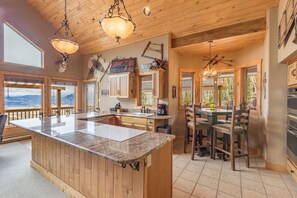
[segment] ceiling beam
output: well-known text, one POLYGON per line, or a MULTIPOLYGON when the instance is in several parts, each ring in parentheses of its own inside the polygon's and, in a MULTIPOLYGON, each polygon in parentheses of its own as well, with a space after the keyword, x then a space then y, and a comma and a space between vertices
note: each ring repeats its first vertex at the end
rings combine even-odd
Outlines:
POLYGON ((267 30, 266 29, 266 19, 264 18, 261 18, 257 19, 232 25, 219 28, 210 30, 203 32, 193 34, 177 38, 172 39, 172 47, 175 48, 181 47, 183 46, 206 42, 208 41, 221 39, 231 37, 247 34, 258 32, 267 30))

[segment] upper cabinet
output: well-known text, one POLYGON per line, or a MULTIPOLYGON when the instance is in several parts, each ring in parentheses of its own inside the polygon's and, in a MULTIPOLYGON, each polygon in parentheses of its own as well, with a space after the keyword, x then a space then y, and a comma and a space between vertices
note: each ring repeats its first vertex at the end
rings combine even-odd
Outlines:
POLYGON ((134 98, 135 96, 135 75, 128 72, 126 73, 114 74, 110 74, 109 77, 109 95, 110 97, 125 98, 134 98))
POLYGON ((146 105, 155 106, 156 104, 156 100, 154 99, 164 98, 165 74, 164 76, 165 72, 161 70, 149 70, 151 71, 141 72, 139 74, 139 96, 138 105, 141 106, 146 105))
POLYGON ((288 83, 289 87, 291 85, 297 84, 296 69, 296 62, 292 63, 292 64, 288 66, 288 75, 287 80, 288 78, 288 83))

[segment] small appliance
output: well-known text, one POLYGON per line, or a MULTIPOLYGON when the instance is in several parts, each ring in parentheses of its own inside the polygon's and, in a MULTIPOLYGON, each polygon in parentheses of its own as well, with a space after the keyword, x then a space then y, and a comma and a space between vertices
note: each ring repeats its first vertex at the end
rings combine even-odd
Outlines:
POLYGON ((158 104, 157 107, 157 115, 166 115, 167 114, 166 109, 166 104, 158 104))

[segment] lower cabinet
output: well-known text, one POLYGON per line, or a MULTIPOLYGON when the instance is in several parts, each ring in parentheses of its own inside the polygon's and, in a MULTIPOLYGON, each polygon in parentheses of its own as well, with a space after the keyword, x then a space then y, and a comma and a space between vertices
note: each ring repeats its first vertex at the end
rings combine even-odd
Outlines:
POLYGON ((124 127, 132 128, 141 130, 145 130, 151 132, 155 132, 157 131, 157 127, 162 125, 167 124, 168 120, 161 120, 163 119, 158 120, 146 118, 131 117, 127 116, 121 116, 123 117, 119 118, 121 124, 120 125, 124 127))
POLYGON ((287 161, 287 169, 288 171, 291 175, 296 181, 297 183, 297 165, 295 165, 289 158, 287 161))

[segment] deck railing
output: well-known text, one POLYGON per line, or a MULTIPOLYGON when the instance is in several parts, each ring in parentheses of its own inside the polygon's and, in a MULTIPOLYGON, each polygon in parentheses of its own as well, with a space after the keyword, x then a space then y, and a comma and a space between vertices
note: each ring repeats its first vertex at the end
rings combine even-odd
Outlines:
MULTIPOLYGON (((19 109, 6 109, 5 112, 6 116, 7 114, 7 118, 6 127, 10 121, 15 120, 27 119, 34 118, 39 118, 43 112, 42 113, 41 108, 23 108, 19 109)), ((64 115, 67 113, 65 112, 73 113, 74 111, 74 107, 72 106, 65 106, 61 107, 60 115, 64 115)), ((51 113, 48 114, 55 115, 56 115, 58 110, 58 108, 56 107, 52 107, 51 109, 51 113)))

